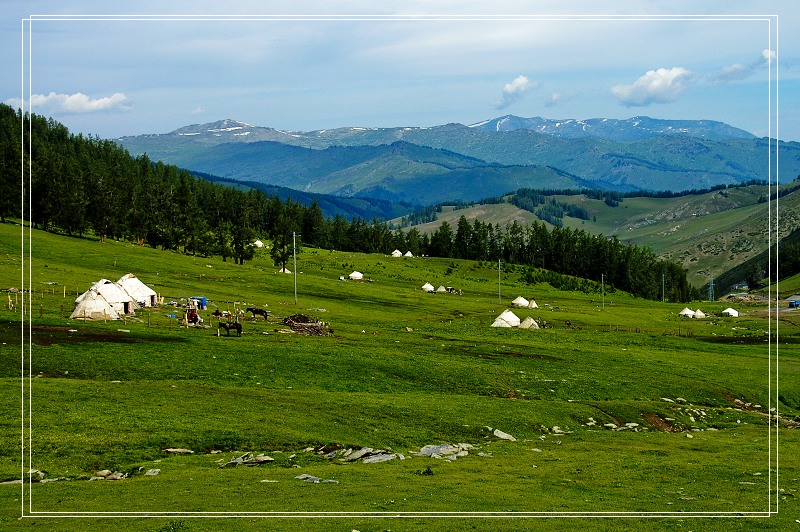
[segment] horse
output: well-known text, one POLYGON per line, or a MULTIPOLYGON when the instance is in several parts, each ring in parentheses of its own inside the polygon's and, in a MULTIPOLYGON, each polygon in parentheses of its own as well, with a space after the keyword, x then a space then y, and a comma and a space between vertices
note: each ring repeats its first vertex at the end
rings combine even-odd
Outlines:
POLYGON ((233 322, 227 323, 220 322, 218 327, 225 329, 227 336, 230 336, 230 331, 234 329, 237 333, 237 336, 241 337, 242 328, 241 324, 237 322, 233 322))
POLYGON ((258 308, 248 307, 245 311, 252 313, 252 316, 254 320, 258 314, 259 315, 263 316, 266 321, 268 318, 268 313, 266 310, 258 308))

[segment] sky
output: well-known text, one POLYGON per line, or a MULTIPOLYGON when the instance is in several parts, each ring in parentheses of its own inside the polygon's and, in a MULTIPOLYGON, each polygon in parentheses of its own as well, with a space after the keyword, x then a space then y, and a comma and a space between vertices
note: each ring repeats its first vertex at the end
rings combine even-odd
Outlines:
POLYGON ((142 1, 138 2, 5 0, 0 18, 0 41, 5 75, 0 77, 0 101, 56 119, 74 132, 108 138, 151 133, 165 133, 187 125, 230 119, 283 130, 307 131, 343 127, 425 127, 451 123, 470 124, 509 114, 556 119, 623 118, 646 116, 663 119, 718 120, 761 136, 800 141, 800 38, 800 2, 749 0, 574 0, 422 1, 390 2, 385 0, 273 2, 142 1))

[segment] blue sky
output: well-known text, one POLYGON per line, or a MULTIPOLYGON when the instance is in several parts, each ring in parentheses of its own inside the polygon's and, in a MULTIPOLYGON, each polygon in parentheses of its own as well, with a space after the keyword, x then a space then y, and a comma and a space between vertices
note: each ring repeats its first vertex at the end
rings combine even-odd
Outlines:
POLYGON ((759 135, 800 141, 800 116, 797 103, 800 49, 797 2, 750 1, 606 1, 390 2, 378 0, 342 2, 105 2, 5 1, 0 31, 6 75, 0 81, 0 101, 55 118, 72 130, 105 138, 171 131, 181 126, 230 118, 261 126, 303 131, 350 126, 371 127, 430 126, 454 122, 468 124, 507 114, 563 119, 651 117, 670 119, 708 119, 722 121, 759 135), (154 15, 149 17, 89 17, 97 15, 154 15), (22 19, 34 17, 24 34, 22 19))

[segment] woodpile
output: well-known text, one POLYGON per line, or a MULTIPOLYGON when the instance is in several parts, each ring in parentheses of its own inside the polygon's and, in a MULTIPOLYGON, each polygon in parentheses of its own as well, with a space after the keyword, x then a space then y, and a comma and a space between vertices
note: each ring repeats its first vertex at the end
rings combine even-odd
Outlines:
POLYGON ((303 314, 297 314, 286 318, 281 323, 289 326, 293 332, 310 336, 333 336, 333 330, 329 328, 329 323, 320 321, 303 314))

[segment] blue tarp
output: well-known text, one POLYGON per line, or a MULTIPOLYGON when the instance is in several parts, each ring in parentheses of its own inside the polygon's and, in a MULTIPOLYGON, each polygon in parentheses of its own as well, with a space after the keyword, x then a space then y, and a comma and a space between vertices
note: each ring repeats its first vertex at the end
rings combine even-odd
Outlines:
POLYGON ((200 310, 205 310, 207 306, 207 298, 204 296, 192 296, 188 299, 191 299, 197 301, 200 310))

